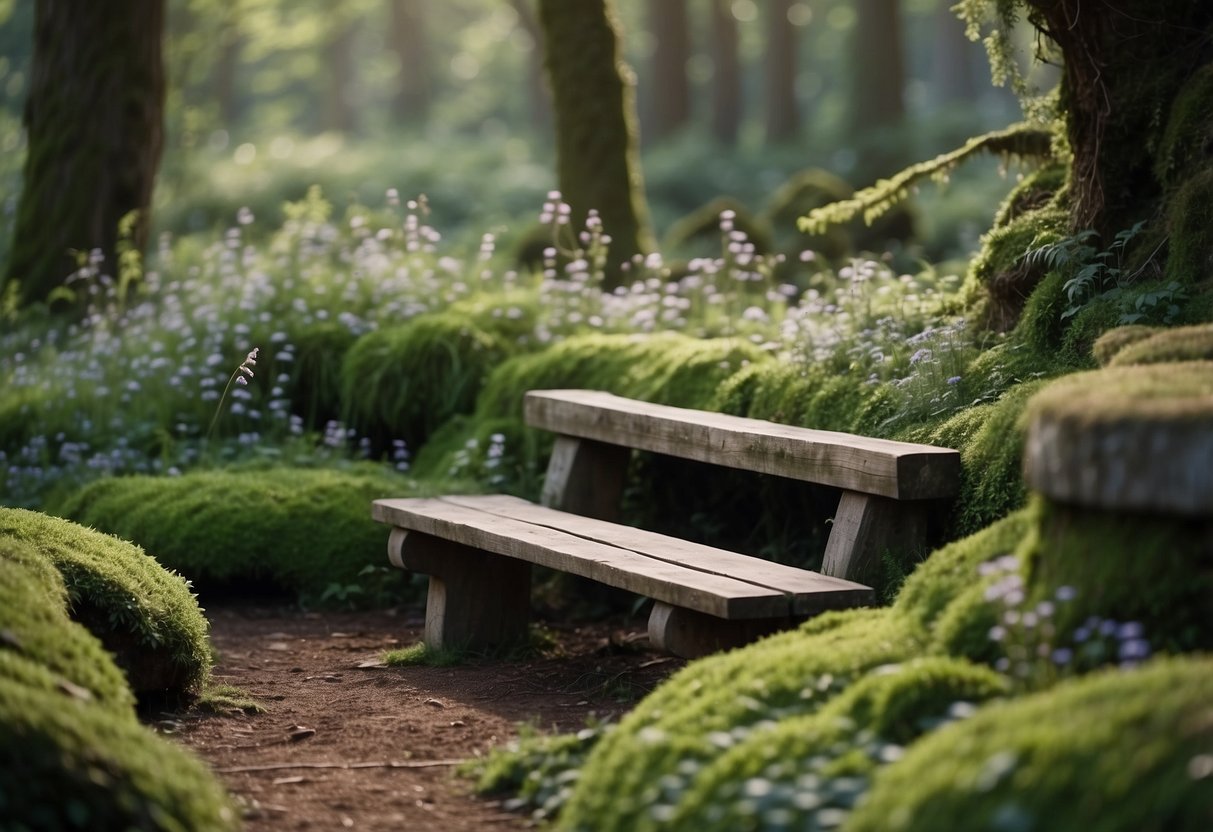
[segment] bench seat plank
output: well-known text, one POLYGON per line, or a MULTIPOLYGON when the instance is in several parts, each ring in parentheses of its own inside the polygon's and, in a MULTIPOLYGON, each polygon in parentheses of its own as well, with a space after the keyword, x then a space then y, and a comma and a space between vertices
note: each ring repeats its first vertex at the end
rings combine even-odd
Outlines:
POLYGON ((455 496, 442 498, 450 502, 509 518, 564 531, 571 534, 702 572, 731 578, 788 595, 792 604, 791 615, 808 616, 825 610, 859 605, 873 601, 871 587, 811 571, 700 544, 628 526, 570 514, 506 495, 466 496, 455 496))
POLYGON ((789 588, 778 589, 688 565, 695 550, 702 554, 716 571, 725 572, 728 557, 734 560, 733 574, 750 577, 756 565, 774 565, 748 556, 730 553, 622 526, 617 539, 635 544, 636 550, 594 539, 603 535, 604 523, 533 505, 524 511, 513 501, 492 497, 376 499, 371 512, 377 521, 581 576, 677 606, 728 619, 775 618, 851 606, 871 600, 870 589, 850 582, 823 578, 827 582, 805 592, 803 583, 791 583, 789 588), (541 524, 510 516, 511 512, 542 518, 541 524), (659 559, 651 551, 662 552, 666 558, 672 550, 682 562, 659 559), (584 537, 573 530, 585 530, 584 537))
POLYGON ((561 434, 730 467, 813 482, 858 492, 904 500, 936 499, 953 496, 959 487, 960 459, 956 450, 777 424, 773 422, 643 402, 591 390, 544 390, 527 392, 524 407, 527 424, 561 434))

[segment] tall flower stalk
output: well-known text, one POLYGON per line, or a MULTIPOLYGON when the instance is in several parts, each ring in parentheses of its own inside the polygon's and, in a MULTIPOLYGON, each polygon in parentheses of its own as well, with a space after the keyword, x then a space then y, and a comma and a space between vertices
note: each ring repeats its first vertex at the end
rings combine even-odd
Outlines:
POLYGON ((220 397, 216 411, 210 423, 206 436, 208 442, 214 430, 228 394, 233 384, 246 387, 249 378, 253 378, 254 374, 252 367, 256 365, 256 361, 259 351, 259 347, 254 347, 247 355, 245 359, 230 376, 220 397))

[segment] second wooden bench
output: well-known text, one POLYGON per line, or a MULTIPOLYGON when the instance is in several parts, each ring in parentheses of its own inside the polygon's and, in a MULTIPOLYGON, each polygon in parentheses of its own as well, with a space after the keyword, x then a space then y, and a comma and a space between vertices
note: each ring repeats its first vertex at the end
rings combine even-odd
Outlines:
POLYGON ((959 454, 954 450, 788 426, 759 420, 653 404, 588 390, 547 390, 526 394, 525 422, 557 434, 539 505, 513 497, 489 495, 375 500, 373 518, 392 527, 388 556, 395 566, 430 576, 424 641, 431 647, 494 648, 525 639, 529 620, 531 565, 536 564, 581 576, 654 599, 648 632, 653 643, 679 655, 694 656, 737 645, 827 610, 870 604, 874 596, 867 583, 885 550, 911 548, 923 540, 927 515, 957 491, 960 469, 959 454), (615 523, 632 448, 836 487, 842 491, 821 574, 615 523))

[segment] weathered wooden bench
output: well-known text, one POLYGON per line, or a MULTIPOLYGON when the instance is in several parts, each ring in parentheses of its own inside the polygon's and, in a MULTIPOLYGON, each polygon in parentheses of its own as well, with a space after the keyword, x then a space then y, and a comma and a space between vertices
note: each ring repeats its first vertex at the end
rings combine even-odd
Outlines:
POLYGON ((954 450, 795 427, 715 413, 652 404, 589 390, 530 391, 525 398, 525 422, 557 434, 539 505, 509 496, 464 496, 376 500, 372 517, 392 527, 388 555, 394 566, 430 576, 424 641, 431 647, 489 648, 524 639, 529 621, 531 565, 537 564, 588 578, 655 600, 648 626, 651 642, 678 655, 693 656, 736 645, 824 611, 872 603, 873 594, 867 582, 885 549, 903 549, 923 539, 927 514, 958 489, 960 458, 954 450), (632 448, 836 487, 843 490, 820 574, 615 523, 632 448))

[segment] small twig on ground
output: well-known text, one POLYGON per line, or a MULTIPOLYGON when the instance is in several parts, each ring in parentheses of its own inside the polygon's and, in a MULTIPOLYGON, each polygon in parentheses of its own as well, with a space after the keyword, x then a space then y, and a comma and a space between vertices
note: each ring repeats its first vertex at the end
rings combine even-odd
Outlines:
POLYGON ((409 761, 374 761, 352 762, 299 762, 227 767, 212 769, 218 773, 246 773, 300 768, 311 769, 362 769, 375 768, 410 769, 461 765, 465 760, 461 759, 448 759, 446 760, 409 761))

